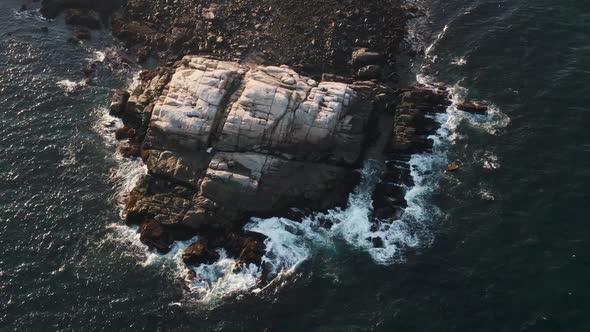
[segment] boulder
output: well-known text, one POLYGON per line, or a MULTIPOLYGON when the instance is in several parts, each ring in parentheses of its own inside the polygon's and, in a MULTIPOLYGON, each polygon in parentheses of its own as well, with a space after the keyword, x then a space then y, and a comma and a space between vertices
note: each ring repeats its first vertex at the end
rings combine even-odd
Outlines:
POLYGON ((245 264, 252 264, 260 265, 263 257, 266 252, 266 247, 264 243, 265 239, 263 235, 255 233, 241 234, 231 233, 223 238, 224 245, 230 255, 237 258, 240 265, 245 264))
POLYGON ((127 143, 119 145, 117 149, 121 156, 125 158, 139 158, 141 155, 141 148, 139 144, 135 143, 127 143))
POLYGON ((125 90, 116 90, 114 94, 113 95, 112 100, 110 106, 110 112, 112 115, 121 116, 123 113, 127 105, 127 101, 129 100, 130 94, 125 90))
POLYGON ((457 109, 463 111, 476 114, 484 114, 488 111, 488 107, 484 105, 474 102, 464 102, 457 105, 457 109))
POLYGON ((160 223, 156 221, 149 221, 143 224, 142 224, 139 230, 140 234, 140 241, 151 248, 154 248, 163 253, 170 251, 170 246, 174 240, 172 234, 160 223))
POLYGON ((200 242, 193 244, 186 248, 182 254, 182 258, 184 263, 189 265, 212 264, 218 260, 220 256, 218 252, 208 247, 206 243, 200 242))
POLYGON ((426 115, 445 112, 447 108, 451 103, 447 92, 442 90, 418 87, 402 93, 400 102, 395 117, 394 133, 391 142, 388 147, 388 152, 407 154, 411 154, 431 150, 433 142, 428 136, 434 133, 437 126, 436 122, 426 115))
POLYGON ((135 130, 128 127, 122 127, 115 130, 115 138, 118 140, 122 140, 129 139, 133 137, 135 137, 136 133, 135 130))

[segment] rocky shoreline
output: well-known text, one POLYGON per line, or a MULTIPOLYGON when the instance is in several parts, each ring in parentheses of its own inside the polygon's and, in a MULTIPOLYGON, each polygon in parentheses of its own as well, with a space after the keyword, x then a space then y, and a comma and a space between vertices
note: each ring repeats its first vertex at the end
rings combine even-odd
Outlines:
MULTIPOLYGON (((116 91, 111 106, 111 113, 123 119, 125 126, 116 131, 119 152, 126 157, 142 159, 149 171, 128 196, 124 216, 128 225, 140 225, 141 242, 159 251, 167 252, 175 240, 186 240, 198 235, 201 240, 185 249, 183 260, 187 265, 209 264, 219 259, 218 249, 223 249, 238 261, 236 268, 248 263, 261 266, 266 244, 263 235, 242 230, 249 218, 282 215, 301 217, 292 208, 308 213, 342 206, 358 180, 357 170, 370 149, 388 161, 386 171, 374 194, 374 224, 392 221, 406 205, 404 189, 412 185, 408 161, 411 155, 431 150, 433 142, 429 137, 437 130, 437 123, 428 115, 447 111, 450 101, 447 88, 399 87, 396 68, 407 21, 418 12, 396 0, 367 1, 241 0, 229 4, 214 1, 166 0, 88 1, 43 0, 41 12, 50 18, 64 12, 67 22, 83 29, 109 28, 124 45, 126 53, 140 63, 152 57, 161 65, 156 69, 142 71, 135 89, 116 91)), ((479 113, 486 112, 485 106, 465 102, 459 109, 479 113)), ((382 246, 382 238, 368 238, 374 247, 382 246)))

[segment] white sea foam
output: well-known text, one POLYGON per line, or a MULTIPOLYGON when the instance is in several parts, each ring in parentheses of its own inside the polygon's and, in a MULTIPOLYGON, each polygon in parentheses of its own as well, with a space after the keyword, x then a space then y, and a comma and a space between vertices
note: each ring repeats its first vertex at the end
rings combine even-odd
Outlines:
POLYGON ((87 59, 89 62, 94 63, 99 62, 97 63, 102 63, 105 61, 106 57, 106 53, 103 51, 98 50, 92 52, 92 56, 87 59))
POLYGON ((237 269, 237 262, 235 259, 228 257, 224 250, 219 250, 220 259, 213 264, 203 264, 191 268, 196 274, 195 280, 187 280, 190 290, 203 302, 212 303, 232 295, 240 294, 252 289, 260 283, 260 279, 262 275, 262 270, 254 264, 243 266, 237 269))
POLYGON ((458 58, 454 58, 451 62, 451 64, 458 66, 462 66, 466 64, 467 64, 467 60, 463 57, 456 57, 458 58))
POLYGON ((82 80, 83 81, 76 82, 66 79, 56 82, 56 83, 59 87, 63 89, 65 94, 67 95, 79 89, 79 88, 87 86, 86 82, 82 80))

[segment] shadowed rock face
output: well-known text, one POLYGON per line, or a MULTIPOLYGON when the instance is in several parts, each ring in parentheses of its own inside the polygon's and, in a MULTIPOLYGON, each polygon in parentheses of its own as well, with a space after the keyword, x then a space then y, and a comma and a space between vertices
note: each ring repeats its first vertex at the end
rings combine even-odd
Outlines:
MULTIPOLYGON (((247 67, 236 63, 187 55, 172 68, 159 69, 143 76, 141 85, 127 97, 125 93, 116 94, 112 108, 119 113, 134 130, 134 137, 142 146, 142 157, 150 173, 130 195, 126 210, 127 222, 142 224, 149 221, 163 227, 166 235, 199 234, 234 234, 240 231, 248 216, 263 216, 278 213, 292 207, 303 207, 315 210, 327 209, 344 203, 357 178, 354 170, 361 159, 374 102, 373 83, 355 84, 327 81, 319 82, 299 74, 287 67, 265 66, 247 67)), ((161 247, 166 241, 149 240, 145 243, 156 243, 161 247)))
POLYGON ((126 1, 122 0, 42 0, 41 13, 48 18, 53 18, 60 14, 63 11, 67 9, 76 8, 87 10, 94 10, 104 16, 108 15, 120 7, 126 1))

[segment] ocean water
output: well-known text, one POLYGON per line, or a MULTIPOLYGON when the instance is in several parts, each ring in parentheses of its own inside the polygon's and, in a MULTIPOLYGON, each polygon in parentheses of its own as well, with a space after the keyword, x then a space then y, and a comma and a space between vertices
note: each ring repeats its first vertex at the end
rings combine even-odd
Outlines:
POLYGON ((425 49, 425 56, 411 60, 411 77, 426 84, 442 82, 452 87, 454 100, 473 99, 488 103, 492 111, 485 116, 468 116, 452 107, 437 119, 441 124, 433 153, 414 156, 410 162, 417 186, 407 189, 408 208, 399 219, 376 230, 370 228, 371 194, 386 160, 368 160, 360 170, 362 179, 345 209, 310 216, 301 223, 279 218, 253 219, 247 227, 270 236, 265 263, 276 279, 262 288, 257 282, 260 272, 253 266, 238 273, 231 273, 232 259, 226 257, 216 264, 197 268, 203 282, 188 284, 182 279, 187 270, 179 262, 179 254, 191 241, 177 243, 168 255, 153 254, 140 244, 135 231, 120 224, 120 198, 145 171, 140 162, 117 158, 110 133, 119 123, 105 112, 111 89, 129 84, 138 67, 117 73, 100 66, 90 86, 83 86, 82 66, 108 55, 113 41, 106 35, 96 34, 91 42, 79 45, 67 43, 70 33, 60 20, 47 22, 32 14, 19 14, 20 0, 0 1, 0 250, 0 331, 94 330, 289 331, 584 331, 590 329, 590 282, 590 244, 586 210, 590 197, 590 139, 587 135, 590 97, 590 4, 572 0, 424 0, 425 18, 414 21, 409 42, 425 49), (372 234, 385 237, 385 249, 373 249, 364 239, 372 234), (462 165, 458 172, 446 174, 442 171, 452 160, 462 165), (335 224, 330 230, 317 225, 326 218, 335 224))

